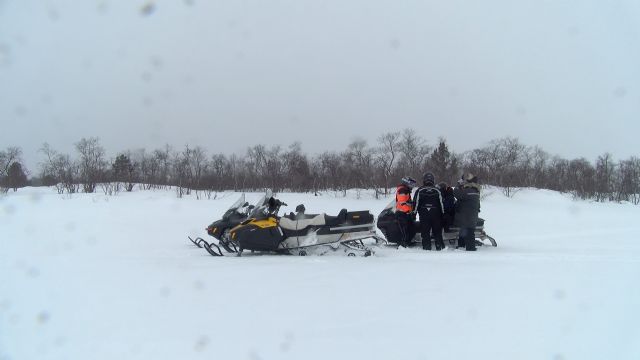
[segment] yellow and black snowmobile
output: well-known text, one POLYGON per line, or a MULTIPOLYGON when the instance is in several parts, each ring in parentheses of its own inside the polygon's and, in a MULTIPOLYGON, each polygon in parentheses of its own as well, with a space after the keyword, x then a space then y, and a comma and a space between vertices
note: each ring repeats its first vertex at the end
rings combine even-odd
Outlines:
POLYGON ((368 211, 348 211, 344 209, 336 216, 331 216, 324 214, 305 214, 303 206, 298 206, 297 213, 279 217, 277 214, 281 205, 287 205, 271 196, 262 212, 255 212, 254 216, 241 223, 230 231, 230 240, 238 246, 238 256, 245 250, 301 255, 314 254, 325 254, 331 252, 342 252, 349 256, 359 255, 368 256, 374 254, 365 244, 362 240, 371 239, 377 241, 384 241, 376 233, 373 215, 368 211))

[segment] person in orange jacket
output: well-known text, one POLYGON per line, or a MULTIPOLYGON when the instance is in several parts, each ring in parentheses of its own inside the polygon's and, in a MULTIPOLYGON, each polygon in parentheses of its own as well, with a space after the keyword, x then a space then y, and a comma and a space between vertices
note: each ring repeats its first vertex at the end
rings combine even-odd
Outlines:
POLYGON ((397 221, 401 236, 399 244, 404 247, 410 246, 415 235, 414 205, 411 199, 412 190, 416 185, 416 181, 410 177, 403 177, 400 184, 397 186, 396 195, 396 207, 395 212, 397 221))

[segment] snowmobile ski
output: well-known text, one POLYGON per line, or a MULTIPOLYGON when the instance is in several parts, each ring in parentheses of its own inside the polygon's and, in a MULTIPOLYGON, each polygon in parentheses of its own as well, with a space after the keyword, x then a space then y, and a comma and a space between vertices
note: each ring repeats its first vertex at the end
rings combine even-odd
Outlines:
POLYGON ((210 244, 205 242, 203 243, 205 249, 210 255, 215 256, 224 256, 219 246, 213 243, 210 244))
POLYGON ((202 242, 205 242, 206 244, 206 241, 203 241, 205 240, 197 236, 195 240, 188 236, 188 239, 195 245, 200 248, 202 248, 202 242))

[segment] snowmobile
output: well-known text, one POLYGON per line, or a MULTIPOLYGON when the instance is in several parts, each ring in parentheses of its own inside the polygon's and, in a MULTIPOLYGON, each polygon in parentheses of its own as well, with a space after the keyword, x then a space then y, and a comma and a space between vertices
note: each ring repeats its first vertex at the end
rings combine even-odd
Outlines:
MULTIPOLYGON (((385 207, 379 215, 377 221, 377 226, 385 236, 387 243, 399 244, 401 237, 400 230, 396 218, 396 214, 395 199, 385 207)), ((497 243, 494 238, 488 235, 484 230, 484 219, 478 218, 475 230, 475 238, 476 246, 490 245, 496 247, 497 243)), ((443 239, 445 243, 452 247, 457 248, 459 228, 451 226, 448 232, 443 230, 443 239)), ((419 221, 415 221, 412 229, 409 232, 416 235, 412 238, 414 243, 421 243, 423 240, 420 233, 419 221)), ((432 237, 431 241, 435 241, 432 237)))
MULTIPOLYGON (((281 206, 286 204, 272 197, 266 201, 265 205, 253 212, 251 217, 229 231, 230 241, 238 246, 238 257, 245 250, 305 256, 309 254, 323 255, 330 252, 342 252, 349 256, 361 255, 366 256, 372 255, 373 251, 364 244, 363 240, 371 238, 377 242, 385 242, 376 234, 373 215, 368 211, 349 211, 342 209, 337 216, 331 216, 324 214, 305 214, 304 210, 280 217, 277 215, 281 206)), ((222 255, 209 252, 216 256, 222 255)), ((303 208, 300 204, 297 209, 303 208)))
POLYGON ((271 192, 269 190, 254 206, 245 201, 245 194, 243 193, 238 200, 234 203, 226 210, 221 219, 215 221, 206 228, 207 234, 218 240, 218 244, 210 243, 199 237, 194 239, 188 237, 191 242, 200 248, 204 247, 208 252, 215 251, 222 255, 221 247, 229 253, 237 252, 237 244, 229 240, 229 231, 234 227, 246 220, 257 210, 264 206, 266 201, 271 197, 271 192))

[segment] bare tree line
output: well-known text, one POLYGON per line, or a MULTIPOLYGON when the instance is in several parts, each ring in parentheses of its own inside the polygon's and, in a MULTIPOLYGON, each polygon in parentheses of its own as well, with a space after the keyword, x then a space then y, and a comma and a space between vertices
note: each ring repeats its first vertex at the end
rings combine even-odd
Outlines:
MULTIPOLYGON (((550 155, 538 146, 526 146, 517 139, 509 137, 493 140, 483 147, 462 153, 454 153, 442 138, 433 146, 409 128, 399 132, 389 132, 381 135, 370 145, 366 139, 355 139, 342 151, 326 151, 312 156, 303 152, 300 142, 285 147, 259 144, 248 147, 244 155, 216 153, 210 154, 200 146, 175 149, 168 145, 152 151, 144 149, 121 151, 114 159, 107 159, 105 150, 97 138, 82 139, 75 144, 76 157, 59 153, 45 143, 41 149, 43 160, 34 183, 55 186, 59 193, 94 192, 101 188, 106 194, 132 190, 136 184, 145 189, 173 187, 178 197, 195 192, 197 197, 210 197, 223 190, 247 191, 270 188, 275 191, 314 192, 330 190, 346 194, 347 189, 373 189, 377 195, 389 193, 402 176, 411 176, 419 180, 425 171, 433 172, 437 180, 453 184, 464 170, 477 174, 484 184, 500 186, 506 196, 512 196, 520 188, 531 187, 572 193, 576 197, 601 201, 629 201, 635 204, 640 203, 640 158, 634 157, 616 162, 609 153, 601 154, 593 164, 584 158, 569 160, 550 155)), ((12 147, 0 153, 0 183, 5 189, 15 186, 16 163, 21 165, 20 148, 12 147), (14 170, 11 177, 8 169, 13 166, 14 170)))

